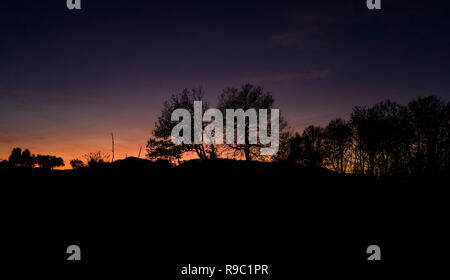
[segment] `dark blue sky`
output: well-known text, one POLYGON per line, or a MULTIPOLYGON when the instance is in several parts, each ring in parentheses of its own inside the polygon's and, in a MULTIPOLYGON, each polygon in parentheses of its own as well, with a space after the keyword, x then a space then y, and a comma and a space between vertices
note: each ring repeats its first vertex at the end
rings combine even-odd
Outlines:
POLYGON ((278 108, 282 109, 292 127, 297 131, 310 124, 323 124, 336 117, 347 118, 354 105, 370 105, 388 97, 403 104, 417 96, 435 94, 448 102, 450 94, 450 1, 432 1, 382 0, 382 11, 371 11, 366 8, 365 0, 331 1, 214 1, 184 1, 82 0, 82 11, 67 10, 65 0, 41 1, 8 1, 1 2, 0 17, 0 158, 6 158, 13 146, 29 147, 35 152, 61 155, 67 160, 91 151, 110 149, 109 132, 116 132, 118 157, 137 153, 149 137, 163 100, 187 87, 203 86, 213 107, 222 89, 231 86, 237 87, 247 82, 263 86, 275 96, 278 108))

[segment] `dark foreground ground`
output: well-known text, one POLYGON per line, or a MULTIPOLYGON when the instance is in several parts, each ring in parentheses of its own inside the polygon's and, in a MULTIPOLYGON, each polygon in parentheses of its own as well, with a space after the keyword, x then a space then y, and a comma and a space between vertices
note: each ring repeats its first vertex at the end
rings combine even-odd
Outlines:
MULTIPOLYGON (((12 169, 1 169, 2 251, 3 263, 18 265, 23 268, 32 265, 35 269, 54 271, 61 269, 80 275, 103 276, 122 275, 131 280, 142 276, 151 279, 298 279, 310 272, 318 278, 357 273, 364 279, 369 275, 385 276, 414 274, 418 271, 435 272, 448 265, 448 215, 447 176, 439 176, 380 179, 336 174, 323 169, 309 169, 282 163, 247 163, 238 161, 189 162, 172 169, 162 164, 140 164, 131 159, 105 168, 59 171, 12 169), (185 277, 180 274, 180 268, 189 264, 200 266, 234 264, 269 264, 271 276, 226 276, 218 274, 211 278, 207 276, 185 277), (73 244, 80 245, 83 259, 76 263, 67 261, 66 247, 73 244), (381 262, 368 262, 366 248, 373 244, 380 246, 382 258, 381 262)), ((19 273, 28 270, 16 269, 19 273)))

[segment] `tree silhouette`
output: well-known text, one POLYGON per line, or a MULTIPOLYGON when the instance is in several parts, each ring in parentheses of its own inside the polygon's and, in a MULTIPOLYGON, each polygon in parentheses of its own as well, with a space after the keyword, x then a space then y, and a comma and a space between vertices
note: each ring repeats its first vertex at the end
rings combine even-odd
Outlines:
POLYGON ((388 100, 376 104, 370 108, 355 107, 352 113, 350 122, 354 133, 353 138, 354 145, 353 152, 353 164, 356 172, 366 173, 372 175, 384 176, 406 174, 419 174, 423 172, 429 172, 434 173, 440 171, 448 170, 449 140, 449 119, 448 106, 435 96, 429 96, 411 101, 407 107, 388 100))
POLYGON ((401 173, 407 173, 408 152, 410 150, 413 132, 413 130, 408 119, 408 115, 407 108, 389 100, 374 105, 370 110, 374 116, 375 120, 380 125, 376 125, 378 136, 379 145, 375 164, 378 174, 383 176, 400 174, 401 173))
POLYGON ((445 135, 448 135, 448 115, 443 102, 433 95, 425 98, 419 98, 410 102, 408 106, 410 113, 411 121, 415 131, 415 141, 414 150, 415 162, 414 164, 415 172, 427 171, 428 172, 434 172, 438 170, 439 166, 440 152, 445 156, 445 151, 441 151, 440 148, 444 148, 445 145, 440 146, 441 142, 445 142, 445 135))
POLYGON ((22 163, 24 167, 33 168, 36 164, 36 159, 35 155, 31 154, 31 152, 27 149, 25 149, 22 153, 22 163))
POLYGON ((287 146, 287 150, 281 160, 285 160, 289 162, 299 163, 301 161, 303 153, 302 148, 302 137, 298 134, 300 133, 295 133, 295 135, 289 138, 288 141, 287 146))
POLYGON ((286 128, 287 124, 285 121, 283 124, 283 129, 279 134, 279 148, 278 152, 274 155, 271 156, 271 161, 296 161, 288 157, 293 157, 293 155, 291 155, 291 149, 295 149, 295 145, 292 144, 292 140, 296 137, 291 135, 293 133, 286 128))
POLYGON ((0 163, 0 168, 5 168, 10 167, 10 165, 8 161, 6 160, 1 160, 0 163))
MULTIPOLYGON (((277 155, 265 158, 257 156, 262 144, 249 144, 249 123, 246 117, 245 144, 234 144, 226 145, 236 158, 244 157, 248 161, 258 159, 293 162, 309 167, 325 167, 341 173, 365 174, 372 176, 393 176, 449 174, 450 168, 450 103, 446 103, 434 96, 416 98, 404 106, 388 99, 369 107, 354 106, 349 121, 338 118, 330 121, 325 128, 318 126, 307 126, 302 134, 285 131, 286 123, 280 119, 280 150, 277 155)), ((165 102, 153 132, 154 136, 147 141, 147 157, 151 159, 164 159, 178 164, 186 152, 194 152, 202 159, 210 159, 227 150, 220 146, 209 146, 205 144, 193 144, 175 145, 170 139, 172 128, 178 123, 170 121, 173 110, 180 108, 187 109, 193 114, 195 100, 203 100, 203 111, 209 107, 203 99, 202 89, 184 90, 179 94, 172 96, 170 100, 165 102)), ((262 88, 247 84, 240 89, 232 88, 225 89, 219 99, 219 107, 226 116, 226 109, 256 109, 272 109, 275 100, 270 93, 264 92, 262 88)), ((45 155, 34 155, 27 149, 23 150, 18 147, 12 150, 8 160, 0 163, 1 168, 18 167, 33 168, 36 164, 41 168, 51 169, 65 165, 61 157, 45 155)), ((103 166, 109 164, 109 155, 100 152, 84 155, 88 167, 103 166)), ((73 159, 70 163, 74 169, 86 166, 80 159, 73 159)), ((209 123, 203 122, 201 130, 209 123)))
POLYGON ((70 160, 70 163, 73 169, 79 169, 85 167, 85 165, 82 160, 81 160, 77 158, 70 160))
POLYGON ((30 152, 27 148, 23 151, 19 148, 14 148, 11 153, 8 160, 9 162, 12 166, 23 167, 31 168, 35 166, 36 164, 36 157, 32 154, 30 152))
POLYGON ((179 163, 182 155, 185 151, 183 145, 176 145, 171 141, 166 139, 162 139, 150 138, 147 143, 146 149, 147 151, 147 157, 151 159, 161 159, 179 163))
POLYGON ((22 166, 22 152, 21 148, 18 147, 13 149, 8 159, 8 162, 13 166, 22 166))
POLYGON ((364 174, 366 170, 368 155, 367 151, 368 149, 367 138, 370 138, 369 132, 367 132, 368 114, 367 108, 355 106, 351 114, 350 122, 353 132, 353 140, 354 144, 353 149, 353 172, 359 174, 364 174))
POLYGON ((64 166, 64 162, 62 158, 54 156, 46 155, 38 155, 37 154, 36 161, 40 168, 49 169, 53 169, 56 167, 60 167, 64 166))
MULTIPOLYGON (((168 156, 172 157, 180 152, 183 153, 193 151, 197 154, 200 159, 205 160, 211 158, 215 158, 217 155, 217 150, 214 145, 198 144, 189 144, 183 143, 181 149, 174 149, 168 142, 170 139, 172 130, 177 123, 177 122, 171 120, 172 112, 178 109, 187 109, 191 114, 191 119, 194 119, 194 101, 202 101, 202 111, 205 112, 208 108, 208 102, 205 100, 203 90, 200 88, 193 88, 192 90, 184 89, 181 93, 171 96, 171 98, 163 103, 163 107, 156 123, 153 133, 156 139, 150 139, 147 144, 148 156, 150 158, 154 158, 161 154, 162 159, 168 156), (167 152, 162 152, 161 147, 171 149, 167 152)), ((193 139, 194 135, 194 127, 192 127, 191 142, 194 143, 193 139)), ((198 129, 202 131, 207 124, 206 122, 202 122, 202 127, 198 129)))
POLYGON ((388 99, 378 103, 369 108, 356 106, 352 111, 349 123, 341 119, 332 120, 324 130, 319 127, 310 126, 306 128, 301 137, 298 133, 289 138, 287 156, 283 156, 282 159, 301 163, 306 166, 323 166, 342 173, 349 172, 374 176, 393 176, 413 174, 444 172, 449 172, 450 160, 450 103, 445 104, 438 98, 433 96, 412 100, 406 107, 388 99))
POLYGON ((410 150, 412 131, 408 121, 408 113, 407 108, 389 100, 375 104, 372 108, 355 107, 351 117, 351 121, 354 131, 357 153, 360 165, 357 169, 370 175, 388 175, 400 172, 405 169, 408 155, 407 152, 410 150))
MULTIPOLYGON (((245 112, 249 109, 256 109, 257 117, 259 120, 259 109, 268 109, 268 130, 270 130, 270 109, 273 109, 274 103, 274 99, 271 93, 264 91, 262 87, 257 87, 250 84, 246 84, 239 89, 235 88, 226 88, 220 96, 218 107, 222 112, 225 117, 227 109, 241 109, 245 112)), ((242 153, 246 161, 250 161, 254 158, 260 156, 260 148, 264 146, 259 143, 257 144, 251 144, 249 140, 250 127, 248 117, 245 120, 245 132, 244 137, 245 144, 229 144, 228 147, 238 155, 242 153)), ((279 127, 281 136, 283 134, 283 130, 287 127, 287 123, 280 117, 280 122, 279 127)), ((237 123, 235 120, 235 136, 236 138, 237 123)), ((260 131, 260 127, 256 128, 251 128, 260 131)))
POLYGON ((343 120, 339 118, 330 122, 325 129, 324 134, 325 155, 328 165, 335 171, 342 173, 344 173, 349 166, 351 160, 349 154, 349 152, 351 149, 353 141, 353 133, 350 125, 343 120))
POLYGON ((442 169, 449 173, 450 169, 450 102, 444 106, 443 111, 443 118, 441 130, 440 135, 439 147, 438 148, 440 152, 438 153, 441 157, 441 165, 442 169))
POLYGON ((320 167, 324 166, 325 162, 324 161, 326 156, 326 152, 324 143, 325 139, 325 133, 323 128, 316 126, 311 125, 306 128, 302 134, 301 149, 302 153, 301 160, 305 166, 314 167, 320 167))

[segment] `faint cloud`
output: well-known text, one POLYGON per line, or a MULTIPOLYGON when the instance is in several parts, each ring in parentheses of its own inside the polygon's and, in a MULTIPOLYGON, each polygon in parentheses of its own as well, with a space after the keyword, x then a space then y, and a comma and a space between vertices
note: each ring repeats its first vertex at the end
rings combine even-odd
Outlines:
POLYGON ((292 47, 300 45, 313 36, 320 33, 320 28, 317 26, 311 26, 309 27, 303 28, 297 31, 289 32, 281 34, 271 36, 269 39, 272 43, 286 47, 292 47))
POLYGON ((317 79, 322 79, 327 77, 329 73, 329 69, 327 68, 325 69, 319 70, 310 72, 308 75, 308 79, 314 80, 317 79))
POLYGON ((248 81, 249 80, 255 82, 284 82, 298 79, 313 80, 322 79, 327 77, 329 73, 329 68, 324 69, 309 71, 300 71, 292 72, 277 74, 268 74, 252 76, 248 76, 242 80, 248 81))
POLYGON ((29 87, 19 88, 11 88, 0 86, 0 97, 9 98, 15 97, 18 100, 20 97, 24 104, 21 105, 26 104, 25 100, 36 97, 43 98, 48 103, 52 101, 62 101, 65 103, 70 102, 74 102, 81 103, 85 102, 101 104, 110 103, 113 101, 110 97, 94 93, 93 90, 89 91, 75 90, 62 90, 30 88, 29 87))
POLYGON ((308 11, 295 9, 288 12, 287 19, 289 23, 288 30, 282 30, 277 34, 272 35, 268 38, 271 43, 284 47, 290 47, 307 46, 315 48, 321 48, 329 46, 330 35, 336 32, 337 25, 345 28, 352 22, 354 21, 355 13, 352 7, 341 7, 341 2, 337 1, 336 7, 332 6, 324 7, 320 5, 312 9, 308 9, 308 11), (339 9, 339 13, 335 12, 339 9))
POLYGON ((2 134, 0 134, 0 143, 5 144, 12 144, 18 141, 19 139, 16 137, 8 135, 2 134))

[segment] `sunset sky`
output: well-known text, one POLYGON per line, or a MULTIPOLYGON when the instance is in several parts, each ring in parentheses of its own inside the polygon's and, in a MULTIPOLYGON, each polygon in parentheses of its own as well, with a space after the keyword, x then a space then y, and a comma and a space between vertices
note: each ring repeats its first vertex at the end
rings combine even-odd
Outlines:
POLYGON ((382 11, 367 10, 366 0, 332 1, 243 1, 206 1, 82 0, 82 10, 67 10, 66 0, 38 1, 6 1, 0 3, 0 159, 7 159, 13 147, 28 148, 34 153, 62 156, 68 168, 70 159, 100 150, 110 152, 112 131, 116 137, 116 160, 126 154, 136 156, 141 145, 144 149, 164 100, 187 87, 202 86, 210 103, 214 107, 223 88, 241 86, 247 82, 262 86, 276 98, 276 107, 281 109, 293 130, 302 130, 307 124, 323 125, 335 117, 347 118, 354 105, 371 105, 388 97, 403 104, 418 96, 436 95, 448 102, 450 97, 450 1, 432 1, 382 0, 382 11))

